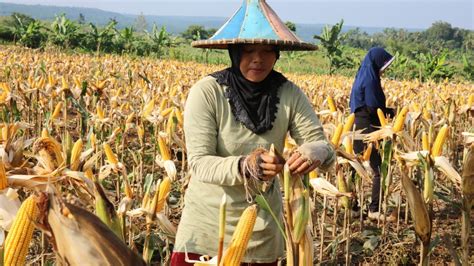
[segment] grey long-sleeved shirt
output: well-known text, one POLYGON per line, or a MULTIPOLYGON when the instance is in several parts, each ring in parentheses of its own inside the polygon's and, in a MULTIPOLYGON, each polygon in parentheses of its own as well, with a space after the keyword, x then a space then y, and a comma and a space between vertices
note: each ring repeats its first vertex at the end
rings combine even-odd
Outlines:
MULTIPOLYGON (((298 144, 320 141, 327 144, 328 156, 322 164, 322 168, 328 167, 334 161, 335 155, 324 134, 323 129, 308 99, 296 85, 289 81, 283 84, 278 90, 280 101, 272 129, 259 135, 253 133, 234 118, 227 98, 223 95, 227 87, 219 85, 213 77, 208 76, 197 82, 190 90, 184 112, 184 129, 191 176, 190 182, 185 194, 185 203, 176 238, 175 251, 184 252, 186 246, 187 252, 213 256, 217 255, 219 223, 219 206, 223 193, 227 194, 227 207, 225 248, 229 244, 234 230, 242 212, 249 204, 246 200, 246 194, 243 177, 239 174, 238 165, 240 157, 249 153, 258 147, 269 149, 272 142, 279 151, 283 151, 285 137, 288 132, 298 144)), ((244 260, 245 262, 264 263, 274 262, 283 255, 284 241, 271 215, 263 210, 259 210, 253 233, 244 260)), ((279 183, 277 179, 264 195, 275 213, 280 214, 282 210, 282 202, 279 183)))

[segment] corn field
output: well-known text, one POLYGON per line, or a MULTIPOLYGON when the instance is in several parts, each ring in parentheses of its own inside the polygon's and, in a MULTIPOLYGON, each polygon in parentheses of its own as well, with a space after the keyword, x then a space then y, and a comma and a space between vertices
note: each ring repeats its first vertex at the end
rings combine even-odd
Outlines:
MULTIPOLYGON (((5 265, 89 264, 94 265, 165 265, 169 263, 186 187, 190 177, 188 172, 182 116, 189 88, 202 77, 225 67, 110 55, 97 56, 33 50, 9 46, 0 46, 0 237, 5 265)), ((474 83, 455 84, 447 80, 442 83, 409 81, 383 80, 388 106, 398 108, 397 117, 390 119, 380 116, 382 127, 367 136, 353 129, 353 118, 349 110, 349 96, 353 79, 339 76, 323 76, 289 74, 285 75, 304 90, 319 116, 328 137, 337 151, 337 163, 328 173, 313 172, 293 187, 292 196, 300 195, 301 204, 284 209, 304 221, 293 225, 290 218, 282 228, 282 234, 287 236, 287 254, 281 265, 348 264, 447 264, 472 265, 474 261, 471 225, 474 215, 474 83), (350 206, 356 200, 365 208, 368 203, 372 172, 368 163, 370 148, 360 156, 353 153, 352 142, 356 139, 363 139, 378 147, 382 157, 382 210, 395 216, 397 221, 389 223, 382 219, 375 222, 362 218, 352 218, 350 206), (296 242, 294 230, 299 230, 296 242)), ((271 211, 271 207, 261 200, 250 207, 254 211, 271 211)), ((284 156, 295 146, 290 137, 281 152, 284 156)), ((194 265, 217 265, 217 262, 201 261, 194 265)), ((224 256, 232 251, 232 247, 221 247, 224 256)), ((290 186, 285 176, 286 172, 281 174, 282 184, 290 186)), ((225 257, 219 265, 231 265, 225 257)), ((289 187, 282 187, 287 194, 289 187)))

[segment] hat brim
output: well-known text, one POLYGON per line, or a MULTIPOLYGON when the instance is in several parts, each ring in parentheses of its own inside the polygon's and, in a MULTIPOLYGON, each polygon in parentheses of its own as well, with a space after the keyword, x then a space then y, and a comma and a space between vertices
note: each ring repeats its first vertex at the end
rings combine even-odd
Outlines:
POLYGON ((191 43, 192 47, 200 48, 217 49, 227 49, 228 45, 239 44, 263 44, 274 45, 278 46, 281 51, 308 51, 317 50, 318 48, 316 45, 308 43, 302 42, 293 41, 285 40, 263 39, 245 39, 238 38, 234 39, 230 39, 208 40, 204 40, 194 41, 191 43))

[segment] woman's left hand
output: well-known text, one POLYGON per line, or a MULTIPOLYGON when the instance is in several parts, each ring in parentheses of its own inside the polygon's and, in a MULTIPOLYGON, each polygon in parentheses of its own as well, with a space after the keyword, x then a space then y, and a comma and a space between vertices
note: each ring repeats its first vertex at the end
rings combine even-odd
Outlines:
POLYGON ((308 173, 312 171, 318 167, 321 163, 319 160, 313 161, 312 162, 309 158, 305 158, 300 152, 294 152, 290 157, 287 162, 287 163, 292 174, 298 174, 303 175, 308 173))

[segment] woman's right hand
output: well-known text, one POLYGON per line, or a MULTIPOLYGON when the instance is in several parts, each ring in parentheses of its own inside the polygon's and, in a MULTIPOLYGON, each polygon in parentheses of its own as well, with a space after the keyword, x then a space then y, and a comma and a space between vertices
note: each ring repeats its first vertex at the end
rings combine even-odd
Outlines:
POLYGON ((279 173, 282 171, 284 164, 285 163, 283 159, 276 156, 273 156, 267 153, 264 153, 260 155, 261 163, 258 165, 261 167, 263 176, 260 178, 265 181, 269 181, 279 173))
POLYGON ((266 151, 262 149, 257 149, 245 157, 243 157, 240 163, 240 170, 243 176, 247 178, 253 178, 257 179, 261 181, 270 181, 275 176, 282 171, 285 161, 283 158, 277 155, 275 156, 271 155, 266 151))

